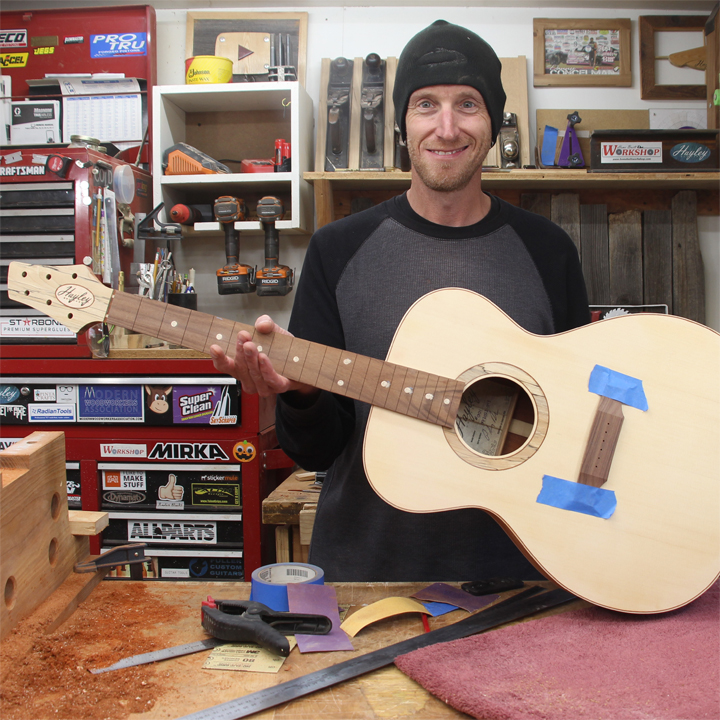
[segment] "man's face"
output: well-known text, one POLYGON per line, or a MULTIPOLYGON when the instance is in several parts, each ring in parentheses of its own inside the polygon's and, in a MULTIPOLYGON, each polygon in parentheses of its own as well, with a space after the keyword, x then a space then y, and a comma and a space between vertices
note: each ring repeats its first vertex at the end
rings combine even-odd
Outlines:
POLYGON ((469 86, 451 85, 438 85, 419 89, 411 95, 406 116, 407 147, 414 171, 423 183, 432 190, 447 192, 463 189, 480 169, 491 145, 492 125, 485 103, 479 91, 469 86))

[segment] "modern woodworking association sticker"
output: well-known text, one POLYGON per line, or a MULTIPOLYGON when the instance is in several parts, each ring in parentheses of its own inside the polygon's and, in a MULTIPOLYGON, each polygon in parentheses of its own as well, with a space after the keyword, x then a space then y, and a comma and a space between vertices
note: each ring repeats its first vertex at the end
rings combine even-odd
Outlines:
POLYGON ((233 449, 233 456, 240 462, 250 462, 256 457, 256 448, 249 441, 245 440, 237 443, 233 449))

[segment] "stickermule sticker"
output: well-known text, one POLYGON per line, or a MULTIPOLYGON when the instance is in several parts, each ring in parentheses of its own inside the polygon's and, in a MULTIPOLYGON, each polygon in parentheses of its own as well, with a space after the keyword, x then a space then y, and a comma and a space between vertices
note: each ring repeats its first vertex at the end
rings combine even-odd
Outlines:
POLYGON ((233 449, 233 456, 240 462, 250 462, 256 457, 256 448, 248 441, 244 440, 236 444, 233 449))
POLYGON ((65 306, 75 309, 82 309, 92 305, 95 299, 93 294, 86 288, 79 285, 67 284, 58 287, 55 293, 56 298, 65 306))

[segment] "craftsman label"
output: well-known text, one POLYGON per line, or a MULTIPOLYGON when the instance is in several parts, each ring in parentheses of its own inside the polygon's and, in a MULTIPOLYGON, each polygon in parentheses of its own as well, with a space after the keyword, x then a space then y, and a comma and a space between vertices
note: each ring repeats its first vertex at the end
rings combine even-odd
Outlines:
POLYGON ((78 422, 104 422, 127 423, 142 422, 144 405, 141 386, 120 385, 116 386, 108 385, 80 385, 78 399, 78 422))
POLYGON ((162 459, 169 460, 194 461, 200 460, 204 461, 221 460, 230 460, 222 447, 215 443, 156 443, 148 456, 149 459, 154 459, 158 460, 162 459))
POLYGON ((627 163, 662 163, 662 142, 603 142, 601 145, 601 162, 604 164, 627 163))
POLYGON ((0 66, 6 69, 26 66, 29 55, 29 53, 0 53, 0 66))
POLYGON ((75 409, 75 405, 65 404, 42 404, 30 403, 28 406, 28 422, 33 423, 56 422, 75 422, 76 418, 75 409))
POLYGON ((102 472, 102 478, 103 490, 146 490, 146 475, 144 471, 136 471, 124 470, 118 471, 108 470, 102 472))
POLYGON ((146 33, 131 33, 126 33, 95 35, 90 35, 91 51, 91 58, 127 57, 128 56, 142 56, 147 55, 147 44, 146 33))
MULTIPOLYGON (((30 166, 14 166, 8 167, 4 166, 0 166, 0 176, 18 176, 43 175, 45 174, 45 170, 44 166, 36 165, 30 166)), ((63 326, 59 326, 68 332, 70 332, 63 326)), ((52 321, 57 325, 59 325, 56 321, 52 321)), ((70 334, 75 335, 75 332, 70 334)))
POLYGON ((143 458, 147 457, 147 447, 143 444, 110 444, 100 443, 100 456, 107 458, 143 458))
POLYGON ((128 542, 137 542, 196 545, 201 544, 217 544, 217 523, 204 521, 173 521, 151 520, 145 521, 127 520, 128 542))
POLYGON ((55 292, 56 298, 65 306, 75 309, 82 309, 92 306, 95 300, 94 295, 89 290, 82 286, 71 284, 66 284, 59 287, 55 292))
POLYGON ((707 146, 692 142, 687 142, 675 145, 670 152, 672 158, 680 162, 687 163, 698 163, 707 160, 711 155, 711 151, 707 146))
POLYGON ((0 50, 11 48, 27 47, 28 41, 28 34, 26 29, 10 29, 6 30, 0 30, 0 50))

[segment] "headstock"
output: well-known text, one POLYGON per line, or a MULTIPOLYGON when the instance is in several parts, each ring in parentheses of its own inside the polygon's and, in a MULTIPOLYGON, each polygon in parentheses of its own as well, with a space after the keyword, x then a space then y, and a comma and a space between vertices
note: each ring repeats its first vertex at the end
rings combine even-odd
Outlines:
POLYGON ((34 265, 18 262, 11 262, 8 269, 8 294, 11 299, 39 310, 77 333, 94 323, 103 322, 112 298, 113 290, 103 285, 88 268, 82 265, 66 266, 52 266, 34 265))

